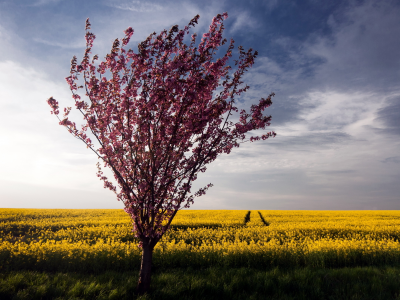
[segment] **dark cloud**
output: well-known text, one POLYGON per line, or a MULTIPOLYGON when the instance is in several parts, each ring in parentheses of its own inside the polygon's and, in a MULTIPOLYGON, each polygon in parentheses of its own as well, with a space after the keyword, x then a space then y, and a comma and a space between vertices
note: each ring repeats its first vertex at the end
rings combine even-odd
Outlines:
POLYGON ((395 156, 397 157, 390 157, 386 158, 383 160, 381 161, 384 163, 393 164, 391 163, 400 164, 400 156, 395 156))
POLYGON ((385 126, 386 128, 380 130, 380 132, 396 135, 400 135, 400 97, 398 96, 390 99, 389 98, 385 107, 380 109, 377 113, 378 117, 377 116, 376 120, 382 122, 385 126))
POLYGON ((355 170, 331 170, 327 171, 320 171, 321 174, 331 176, 339 176, 348 174, 353 173, 354 173, 357 171, 355 170))
POLYGON ((358 89, 388 92, 400 81, 400 54, 398 50, 400 46, 400 39, 394 37, 400 36, 400 4, 395 1, 362 1, 361 3, 354 2, 349 6, 334 13, 326 20, 332 30, 332 36, 321 36, 309 43, 309 51, 326 59, 326 63, 322 64, 317 72, 317 84, 333 88, 340 88, 344 90, 354 90, 358 89))
POLYGON ((297 151, 299 148, 308 149, 319 149, 328 148, 336 145, 338 146, 346 144, 354 140, 354 138, 348 134, 343 132, 327 132, 325 133, 306 133, 299 136, 281 136, 272 140, 268 140, 262 144, 265 145, 272 146, 276 148, 284 147, 285 150, 289 150, 292 149, 297 151))
MULTIPOLYGON (((287 0, 287 6, 280 2, 270 11, 264 13, 271 18, 266 18, 263 25, 250 36, 254 38, 261 33, 266 37, 257 41, 241 39, 238 41, 255 47, 260 53, 253 68, 245 78, 245 82, 250 84, 251 88, 242 99, 252 103, 274 91, 273 104, 265 114, 272 114, 272 127, 284 125, 301 121, 304 114, 317 108, 320 104, 305 101, 312 91, 328 92, 333 91, 338 94, 353 93, 377 93, 382 97, 388 96, 396 90, 400 81, 400 39, 393 38, 400 35, 400 6, 395 1, 351 1, 339 2, 335 5, 322 5, 312 9, 307 9, 311 2, 304 6, 287 0), (271 20, 275 21, 273 39, 270 30, 271 20), (295 9, 299 9, 297 17, 293 16, 295 9), (311 20, 305 21, 304 15, 311 20)), ((340 119, 337 111, 329 112, 319 118, 306 121, 312 123, 313 129, 338 130, 352 122, 359 120, 361 112, 367 111, 370 102, 376 99, 366 99, 364 107, 360 104, 356 109, 342 108, 342 114, 353 112, 353 117, 345 120, 340 119)), ((390 127, 396 127, 394 117, 390 127)), ((255 10, 251 12, 256 16, 260 13, 255 10)))

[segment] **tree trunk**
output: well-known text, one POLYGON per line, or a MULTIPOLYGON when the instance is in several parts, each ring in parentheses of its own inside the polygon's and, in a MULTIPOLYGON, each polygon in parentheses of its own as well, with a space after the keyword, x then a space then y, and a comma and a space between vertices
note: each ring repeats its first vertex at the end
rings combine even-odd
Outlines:
POLYGON ((147 244, 143 243, 142 257, 141 262, 141 266, 137 288, 137 294, 142 295, 149 291, 150 287, 151 279, 151 273, 152 259, 153 249, 147 244))

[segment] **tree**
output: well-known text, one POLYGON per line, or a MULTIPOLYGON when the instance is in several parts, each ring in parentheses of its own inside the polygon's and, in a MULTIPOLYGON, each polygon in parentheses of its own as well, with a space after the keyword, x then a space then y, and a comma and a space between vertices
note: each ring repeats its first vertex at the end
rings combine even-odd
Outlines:
MULTIPOLYGON (((113 172, 118 188, 104 176, 99 162, 97 175, 104 183, 104 187, 114 192, 132 219, 134 235, 140 240, 139 245, 142 249, 141 267, 137 289, 139 294, 145 293, 150 288, 152 256, 154 247, 168 229, 178 210, 189 207, 194 202, 194 196, 204 195, 210 184, 191 195, 192 183, 200 172, 206 172, 206 166, 223 153, 229 154, 233 147, 239 147, 240 143, 247 142, 245 133, 257 129, 263 129, 270 124, 271 116, 263 116, 262 112, 272 104, 271 98, 274 94, 260 100, 258 105, 251 105, 250 114, 241 109, 239 122, 234 123, 228 119, 234 112, 238 112, 234 98, 247 90, 249 86, 242 86, 241 76, 253 65, 258 52, 251 49, 244 51, 242 46, 238 47, 239 58, 235 60, 236 70, 231 77, 228 72, 233 68, 227 65, 235 44, 232 38, 224 56, 213 61, 216 51, 228 41, 221 37, 224 29, 223 20, 229 16, 225 13, 213 18, 208 33, 204 34, 199 45, 195 48, 196 34, 192 34, 190 46, 183 43, 184 38, 197 23, 199 15, 195 16, 183 30, 179 30, 177 25, 158 34, 154 33, 138 45, 138 53, 124 49, 134 32, 130 26, 126 31, 123 39, 114 41, 111 51, 96 68, 94 64, 98 57, 94 54, 91 63, 89 59, 95 35, 89 31, 91 24, 86 20, 86 50, 82 61, 78 66, 75 55, 71 61, 70 76, 66 78, 71 90, 76 109, 82 113, 85 123, 78 131, 75 123, 67 119, 72 107, 64 108, 64 116, 60 120, 58 102, 51 96, 47 101, 52 109, 51 113, 57 116, 60 125, 65 126, 71 134, 86 144, 113 172), (82 72, 85 90, 90 102, 84 102, 76 92, 84 86, 77 86, 76 81, 82 72), (91 139, 85 134, 88 128, 100 146, 96 151, 91 139), (111 74, 108 80, 104 74, 108 69, 111 74), (213 97, 213 92, 218 88, 220 92, 213 97)), ((276 136, 275 132, 269 132, 261 136, 250 137, 250 142, 276 136)))

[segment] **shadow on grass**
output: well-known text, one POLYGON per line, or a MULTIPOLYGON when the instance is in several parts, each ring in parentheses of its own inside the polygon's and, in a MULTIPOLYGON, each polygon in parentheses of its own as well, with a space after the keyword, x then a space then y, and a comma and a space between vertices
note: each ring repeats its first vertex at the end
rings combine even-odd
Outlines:
POLYGON ((153 273, 151 294, 139 297, 134 296, 138 272, 106 272, 99 274, 63 273, 36 272, 32 271, 11 272, 0 275, 0 299, 158 299, 286 299, 370 299, 379 300, 400 299, 400 287, 399 283, 400 267, 383 266, 381 267, 364 267, 333 269, 312 269, 308 268, 286 269, 277 268, 266 270, 243 268, 230 269, 224 268, 216 268, 196 269, 192 268, 160 269, 153 273))

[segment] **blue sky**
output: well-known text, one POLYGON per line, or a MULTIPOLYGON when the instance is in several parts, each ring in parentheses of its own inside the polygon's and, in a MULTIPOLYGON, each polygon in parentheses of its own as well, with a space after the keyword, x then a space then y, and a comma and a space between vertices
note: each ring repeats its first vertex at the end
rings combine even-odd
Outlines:
MULTIPOLYGON (((234 38, 236 46, 251 47, 259 52, 256 63, 243 79, 251 88, 240 100, 240 108, 246 108, 274 91, 273 105, 264 112, 272 115, 272 123, 268 130, 273 130, 278 134, 276 138, 243 145, 213 162, 194 184, 194 190, 211 182, 215 185, 204 196, 195 199, 194 209, 400 209, 400 5, 398 1, 178 1, 122 1, 2 0, 0 6, 0 207, 53 208, 120 208, 124 207, 96 176, 96 156, 58 124, 46 101, 52 95, 63 107, 72 105, 72 98, 65 77, 69 75, 70 61, 73 55, 82 58, 85 46, 85 21, 89 16, 96 39, 92 53, 102 58, 110 51, 114 39, 124 37, 123 31, 130 26, 136 30, 128 46, 137 51, 136 45, 151 33, 167 29, 176 24, 183 28, 196 14, 200 15, 199 23, 193 31, 201 35, 207 31, 213 16, 228 11, 229 17, 225 22, 225 38, 234 38)), ((77 124, 83 124, 77 114, 77 124)))

